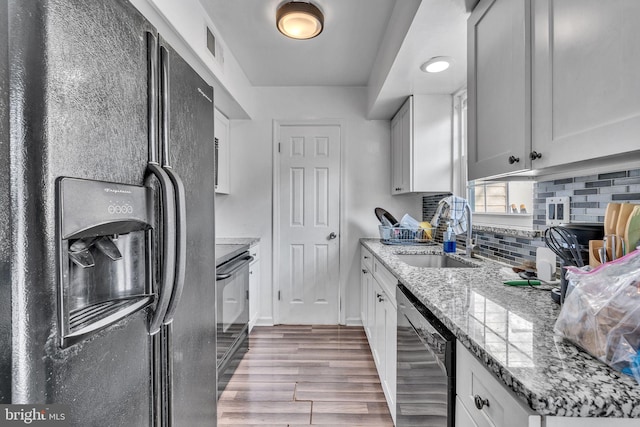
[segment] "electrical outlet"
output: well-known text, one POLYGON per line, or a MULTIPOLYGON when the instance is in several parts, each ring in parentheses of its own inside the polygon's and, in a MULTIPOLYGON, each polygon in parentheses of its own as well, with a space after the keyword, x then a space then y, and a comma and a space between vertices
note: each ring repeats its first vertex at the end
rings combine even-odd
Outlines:
POLYGON ((570 223, 570 196, 563 196, 561 197, 554 197, 546 198, 546 225, 558 225, 568 223, 570 223))

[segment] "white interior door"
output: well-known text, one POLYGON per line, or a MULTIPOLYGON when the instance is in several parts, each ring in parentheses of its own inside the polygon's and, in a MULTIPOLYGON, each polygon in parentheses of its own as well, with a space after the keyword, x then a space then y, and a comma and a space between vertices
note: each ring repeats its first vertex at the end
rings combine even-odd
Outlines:
POLYGON ((339 319, 339 258, 340 144, 340 125, 280 125, 279 178, 279 249, 278 282, 275 287, 279 293, 277 322, 284 324, 337 324, 339 319))

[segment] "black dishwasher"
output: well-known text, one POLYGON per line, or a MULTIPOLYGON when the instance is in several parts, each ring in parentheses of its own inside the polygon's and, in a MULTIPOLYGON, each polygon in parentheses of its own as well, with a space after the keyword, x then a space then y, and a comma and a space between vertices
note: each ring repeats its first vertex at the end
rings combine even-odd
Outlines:
POLYGON ((454 427, 455 397, 455 336, 419 301, 400 283, 397 289, 397 388, 396 427, 413 426, 454 427))

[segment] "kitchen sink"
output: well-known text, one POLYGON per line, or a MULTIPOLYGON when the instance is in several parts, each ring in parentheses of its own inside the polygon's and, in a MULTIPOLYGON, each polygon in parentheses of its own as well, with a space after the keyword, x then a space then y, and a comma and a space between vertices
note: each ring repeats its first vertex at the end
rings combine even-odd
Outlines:
POLYGON ((477 265, 466 263, 451 257, 441 254, 397 254, 398 258, 403 262, 411 266, 423 268, 476 268, 477 265))

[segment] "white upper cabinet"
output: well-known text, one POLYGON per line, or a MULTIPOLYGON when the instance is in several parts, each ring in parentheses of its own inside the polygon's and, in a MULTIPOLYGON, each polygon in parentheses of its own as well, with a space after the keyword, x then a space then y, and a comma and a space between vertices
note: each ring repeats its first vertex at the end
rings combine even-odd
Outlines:
POLYGON ((531 117, 530 104, 531 96, 530 73, 530 0, 482 0, 468 19, 468 117, 468 179, 473 180, 490 176, 515 172, 528 169, 531 163, 528 157, 531 145, 531 117))
POLYGON ((230 158, 229 154, 230 142, 229 119, 216 109, 214 111, 214 135, 216 147, 215 170, 215 189, 216 193, 227 194, 230 192, 229 165, 230 158))
POLYGON ((452 97, 448 95, 414 95, 409 97, 391 121, 391 193, 395 195, 414 192, 452 192, 452 97))
POLYGON ((543 156, 532 163, 534 168, 554 166, 571 162, 623 154, 640 149, 639 137, 640 129, 640 0, 603 1, 599 0, 536 0, 534 4, 533 111, 533 148, 543 156))
POLYGON ((636 138, 640 133, 640 56, 640 2, 636 0, 619 0, 612 2, 593 0, 482 0, 470 16, 468 23, 468 134, 469 180, 487 178, 527 171, 535 175, 555 172, 561 169, 587 167, 591 163, 576 164, 580 162, 628 157, 631 152, 638 156, 640 148, 636 138))

